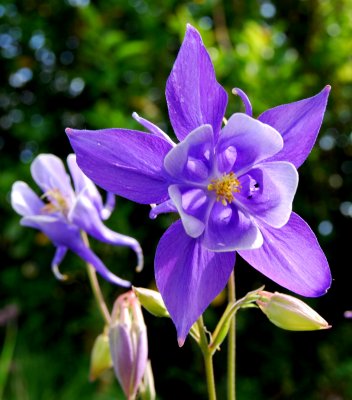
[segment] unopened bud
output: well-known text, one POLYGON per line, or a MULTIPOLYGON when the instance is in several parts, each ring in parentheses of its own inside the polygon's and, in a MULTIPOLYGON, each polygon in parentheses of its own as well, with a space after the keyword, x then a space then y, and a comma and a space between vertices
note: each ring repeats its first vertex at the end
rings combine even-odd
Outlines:
POLYGON ((131 290, 117 298, 114 305, 109 332, 109 336, 110 350, 115 374, 128 400, 134 400, 145 372, 148 356, 148 349, 146 328, 138 299, 131 290))
POLYGON ((283 329, 294 331, 309 331, 314 330, 327 329, 331 327, 319 314, 302 301, 294 297, 276 292, 272 293, 264 291, 258 293, 260 296, 256 303, 272 323, 283 329))
POLYGON ((134 292, 138 298, 142 306, 149 312, 155 316, 160 317, 169 317, 169 314, 166 308, 160 293, 154 290, 138 287, 133 287, 134 292))
POLYGON ((109 339, 107 333, 103 333, 98 335, 94 343, 91 354, 90 371, 90 380, 93 381, 103 372, 111 367, 112 367, 112 362, 110 352, 109 343, 109 339))

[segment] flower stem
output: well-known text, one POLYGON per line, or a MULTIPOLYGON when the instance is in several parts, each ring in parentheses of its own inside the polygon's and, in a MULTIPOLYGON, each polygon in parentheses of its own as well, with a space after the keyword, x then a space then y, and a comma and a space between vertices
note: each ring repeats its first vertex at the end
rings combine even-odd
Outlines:
POLYGON ((214 374, 213 363, 213 352, 209 348, 202 316, 197 321, 199 329, 200 335, 200 340, 199 344, 202 351, 204 361, 206 377, 208 393, 209 400, 216 400, 216 394, 214 374))
POLYGON ((212 356, 209 352, 207 355, 204 355, 204 359, 206 374, 208 392, 209 400, 216 400, 215 382, 214 377, 213 364, 212 360, 212 356))
MULTIPOLYGON (((228 371, 227 392, 228 400, 236 400, 236 338, 236 313, 234 313, 230 325, 228 336, 228 371)), ((229 278, 228 287, 228 299, 229 303, 235 303, 236 299, 235 292, 235 283, 234 270, 229 278)))
POLYGON ((2 350, 0 356, 0 400, 4 398, 3 396, 5 388, 6 383, 9 377, 11 366, 12 361, 16 343, 17 331, 17 324, 13 321, 9 321, 6 328, 6 332, 2 350))
MULTIPOLYGON (((105 322, 109 325, 111 320, 110 314, 109 312, 102 293, 100 287, 96 273, 95 269, 94 268, 90 263, 86 263, 88 275, 93 294, 97 303, 98 307, 103 318, 105 322)), ((82 237, 85 244, 89 247, 89 243, 88 238, 85 232, 82 232, 82 237)))

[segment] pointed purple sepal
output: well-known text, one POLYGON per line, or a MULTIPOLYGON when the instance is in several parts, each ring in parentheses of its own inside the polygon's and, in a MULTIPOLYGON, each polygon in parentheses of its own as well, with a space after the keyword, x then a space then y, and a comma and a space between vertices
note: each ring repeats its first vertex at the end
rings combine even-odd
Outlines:
POLYGON ((331 284, 331 275, 327 260, 317 241, 316 237, 306 222, 296 214, 292 213, 288 223, 280 229, 276 229, 265 226, 260 227, 264 238, 264 242, 261 248, 254 250, 246 250, 238 252, 250 265, 278 284, 298 294, 308 297, 317 297, 325 294, 331 284))
POLYGON ((226 109, 228 96, 223 88, 216 80, 214 68, 209 55, 203 44, 200 34, 195 28, 188 24, 185 37, 167 82, 166 89, 166 96, 171 123, 177 137, 181 141, 193 130, 204 124, 208 124, 212 125, 215 135, 218 135, 226 109))
POLYGON ((281 105, 266 111, 258 117, 260 121, 269 125, 276 129, 282 136, 284 140, 284 146, 282 150, 267 161, 288 161, 294 164, 298 168, 305 160, 308 156, 314 144, 323 120, 329 94, 331 88, 328 84, 322 91, 313 97, 292 103, 281 105))
POLYGON ((45 204, 31 188, 24 181, 18 181, 13 184, 11 192, 11 204, 14 209, 19 215, 24 216, 28 216, 38 214, 40 213, 45 204))
POLYGON ((143 254, 140 246, 137 240, 131 237, 113 231, 104 225, 97 210, 85 195, 84 190, 78 197, 70 213, 69 217, 72 222, 89 235, 100 241, 114 245, 121 246, 127 246, 133 249, 137 255, 138 261, 137 270, 140 271, 143 267, 143 254))
POLYGON ((181 221, 177 221, 163 235, 158 245, 155 258, 155 275, 157 285, 172 319, 176 326, 179 344, 182 345, 191 327, 212 301, 224 288, 234 267, 235 257, 235 252, 214 253, 208 250, 200 244, 199 240, 191 238, 185 233, 181 221))
POLYGON ((118 277, 110 271, 108 269, 96 254, 89 248, 85 246, 83 242, 82 243, 76 242, 69 248, 74 252, 81 258, 88 263, 92 265, 99 274, 106 280, 114 284, 127 288, 131 287, 131 282, 118 277))
POLYGON ((77 157, 77 163, 84 173, 97 184, 106 190, 142 204, 158 203, 167 200, 168 196, 167 190, 168 184, 163 168, 163 159, 172 147, 170 143, 160 137, 142 132, 123 129, 108 129, 92 131, 84 130, 76 130, 67 128, 66 132, 77 157))

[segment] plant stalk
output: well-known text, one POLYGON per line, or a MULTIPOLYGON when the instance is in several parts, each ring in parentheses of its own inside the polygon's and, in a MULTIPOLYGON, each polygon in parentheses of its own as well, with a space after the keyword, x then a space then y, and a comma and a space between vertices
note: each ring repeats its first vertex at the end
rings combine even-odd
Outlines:
MULTIPOLYGON (((102 293, 96 273, 95 269, 90 263, 86 263, 88 275, 93 294, 96 301, 101 314, 103 318, 107 325, 109 325, 111 320, 110 314, 109 312, 102 293)), ((85 244, 89 247, 89 243, 88 238, 85 232, 82 232, 82 237, 85 244)))
MULTIPOLYGON (((228 400, 236 400, 236 313, 234 313, 231 320, 230 325, 228 336, 228 353, 227 390, 227 395, 228 400)), ((229 278, 228 287, 228 302, 232 304, 236 302, 235 285, 235 281, 234 270, 229 278)))
POLYGON ((4 394, 6 383, 8 380, 15 347, 17 334, 17 326, 15 321, 9 321, 6 328, 6 332, 4 341, 2 351, 0 355, 0 400, 2 400, 4 394))
POLYGON ((213 362, 213 352, 209 348, 202 316, 197 321, 199 329, 200 335, 200 341, 199 343, 203 356, 205 368, 208 396, 209 400, 216 400, 216 392, 214 375, 213 362))

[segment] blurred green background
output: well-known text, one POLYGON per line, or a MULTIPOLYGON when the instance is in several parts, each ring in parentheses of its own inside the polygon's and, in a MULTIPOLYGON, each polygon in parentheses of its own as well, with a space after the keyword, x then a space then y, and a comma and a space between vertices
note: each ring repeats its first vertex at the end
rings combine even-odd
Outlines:
MULTIPOLYGON (((212 57, 219 82, 230 92, 233 87, 240 87, 250 96, 256 116, 267 108, 315 95, 327 84, 333 85, 328 108, 317 143, 306 163, 300 169, 300 184, 293 208, 311 224, 330 262, 334 280, 330 291, 322 298, 306 301, 334 326, 331 330, 312 333, 290 333, 272 326, 258 310, 241 311, 238 320, 238 347, 237 370, 239 399, 352 399, 352 321, 343 318, 344 310, 352 308, 351 290, 352 144, 351 120, 352 80, 352 0, 228 0, 200 0, 191 2, 180 0, 35 0, 3 1, 0 5, 0 197, 1 217, 0 240, 1 265, 0 276, 0 345, 1 349, 0 388, 4 400, 121 399, 122 395, 111 372, 92 384, 88 381, 89 353, 95 338, 102 331, 103 323, 94 305, 82 261, 70 253, 60 268, 72 277, 66 284, 55 280, 49 267, 55 249, 41 233, 18 226, 19 218, 10 207, 9 198, 12 182, 21 179, 34 185, 29 172, 30 163, 37 154, 50 151, 64 159, 71 150, 64 131, 66 126, 91 129, 113 127, 139 128, 130 115, 135 111, 171 133, 164 96, 165 83, 182 40, 187 21, 198 28, 212 57), (10 321, 5 318, 9 314, 8 304, 17 306, 18 317, 10 321), (4 372, 6 359, 10 360, 8 377, 4 372)), ((149 333, 150 351, 158 399, 207 398, 201 356, 189 337, 181 350, 177 346, 175 329, 170 321, 145 315, 149 333)), ((131 251, 92 242, 92 246, 111 270, 133 281, 136 286, 153 286, 153 256, 157 242, 173 217, 161 216, 155 222, 148 219, 148 208, 117 198, 117 208, 108 222, 109 227, 137 238, 144 249, 147 262, 141 275, 134 272, 135 258, 131 251)), ((286 292, 239 260, 236 266, 237 291, 239 296, 264 284, 267 290, 286 292)), ((220 399, 225 398, 226 348, 226 344, 214 358, 220 399)), ((206 322, 210 330, 225 307, 220 301, 206 313, 206 322)), ((228 113, 244 110, 240 100, 230 94, 228 113)), ((121 290, 102 282, 103 289, 111 303, 121 290)))

